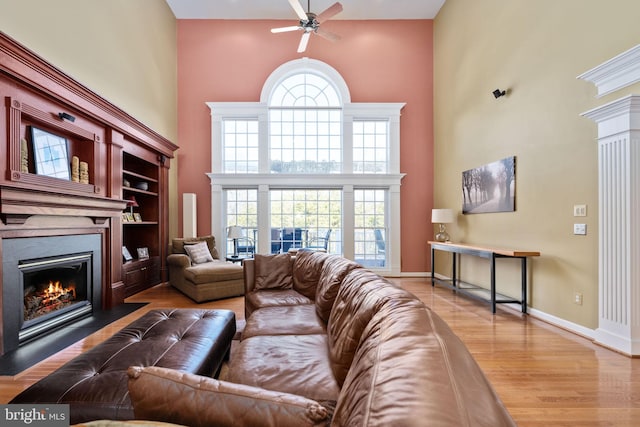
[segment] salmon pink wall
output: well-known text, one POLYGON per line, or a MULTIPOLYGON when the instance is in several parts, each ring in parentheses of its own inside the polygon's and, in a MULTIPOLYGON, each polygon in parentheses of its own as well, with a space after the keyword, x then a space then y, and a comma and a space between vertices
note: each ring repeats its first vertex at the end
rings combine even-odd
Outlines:
MULTIPOLYGON (((325 27, 343 38, 334 44, 313 34, 305 54, 296 53, 300 32, 271 34, 269 28, 292 25, 289 21, 184 20, 178 20, 178 182, 178 202, 182 204, 182 192, 197 193, 198 235, 211 233, 211 196, 210 181, 205 174, 211 170, 211 130, 210 111, 204 102, 258 102, 265 79, 282 63, 305 56, 324 62, 336 69, 344 78, 350 90, 352 102, 405 102, 401 120, 401 172, 406 174, 401 187, 402 211, 402 272, 422 272, 430 270, 427 241, 434 235, 429 216, 433 200, 433 20, 330 21, 325 27)), ((178 229, 183 229, 181 216, 178 229)))

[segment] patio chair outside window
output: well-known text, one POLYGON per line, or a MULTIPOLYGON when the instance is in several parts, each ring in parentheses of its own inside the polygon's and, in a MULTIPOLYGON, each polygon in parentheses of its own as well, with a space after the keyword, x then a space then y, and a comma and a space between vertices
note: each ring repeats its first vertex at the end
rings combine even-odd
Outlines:
POLYGON ((374 232, 376 245, 377 247, 377 253, 381 255, 385 254, 386 249, 385 246, 385 242, 384 238, 382 234, 382 230, 378 229, 375 229, 374 232))
POLYGON ((309 244, 305 248, 318 251, 328 252, 328 246, 332 230, 330 228, 326 233, 324 237, 317 237, 309 240, 309 244))

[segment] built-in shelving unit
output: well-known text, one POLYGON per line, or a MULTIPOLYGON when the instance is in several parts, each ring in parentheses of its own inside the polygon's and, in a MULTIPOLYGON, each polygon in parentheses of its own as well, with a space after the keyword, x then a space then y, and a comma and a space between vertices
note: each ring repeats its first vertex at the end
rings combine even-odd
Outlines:
MULTIPOLYGON (((4 239, 50 236, 97 234, 101 235, 101 304, 106 308, 121 304, 125 297, 166 279, 166 260, 168 244, 168 174, 170 163, 177 146, 145 125, 70 77, 0 31, 0 156, 4 166, 0 175, 0 249, 4 239), (34 143, 31 130, 33 126, 51 134, 53 139, 63 140, 69 160, 72 164, 74 155, 87 166, 86 182, 49 176, 34 165, 34 143), (126 200, 133 195, 140 206, 132 210, 141 215, 141 221, 126 221, 122 214, 129 211, 126 200), (127 247, 135 259, 124 263, 122 246, 127 247), (137 259, 137 248, 147 248, 148 259, 137 259), (138 187, 141 182, 147 183, 145 188, 138 187)), ((0 284, 0 294, 5 284, 0 284)))
POLYGON ((161 279, 161 265, 162 243, 159 238, 161 234, 160 226, 161 222, 159 196, 159 177, 162 165, 154 164, 124 151, 123 155, 122 185, 123 197, 130 206, 133 198, 137 206, 128 208, 123 219, 129 217, 127 221, 123 221, 123 245, 127 248, 134 258, 123 265, 124 297, 128 296, 159 283, 161 279), (149 258, 139 258, 138 248, 146 248, 149 258), (134 215, 139 216, 132 221, 130 217, 134 215))

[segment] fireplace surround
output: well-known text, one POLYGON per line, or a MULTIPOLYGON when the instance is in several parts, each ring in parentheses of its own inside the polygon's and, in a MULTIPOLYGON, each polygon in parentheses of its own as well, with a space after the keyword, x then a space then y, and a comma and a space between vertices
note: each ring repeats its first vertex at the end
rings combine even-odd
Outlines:
POLYGON ((3 281, 2 300, 3 346, 5 351, 14 350, 22 344, 73 322, 92 315, 95 310, 101 310, 101 302, 102 234, 85 234, 81 235, 49 236, 4 239, 2 243, 2 277, 3 281))

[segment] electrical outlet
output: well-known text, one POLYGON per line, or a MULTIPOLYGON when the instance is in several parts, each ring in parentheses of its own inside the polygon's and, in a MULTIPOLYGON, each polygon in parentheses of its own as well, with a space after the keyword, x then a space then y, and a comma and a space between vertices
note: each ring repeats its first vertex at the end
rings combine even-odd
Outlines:
POLYGON ((574 224, 574 235, 587 235, 586 224, 574 224))
POLYGON ((583 294, 578 292, 575 292, 574 295, 574 303, 578 305, 582 305, 583 301, 583 294))
POLYGON ((574 205, 573 210, 574 208, 574 217, 583 217, 587 216, 587 205, 581 204, 583 205, 574 205))

